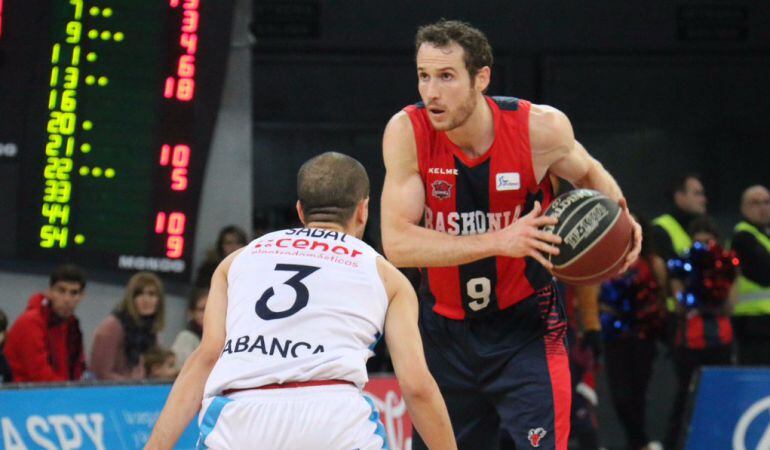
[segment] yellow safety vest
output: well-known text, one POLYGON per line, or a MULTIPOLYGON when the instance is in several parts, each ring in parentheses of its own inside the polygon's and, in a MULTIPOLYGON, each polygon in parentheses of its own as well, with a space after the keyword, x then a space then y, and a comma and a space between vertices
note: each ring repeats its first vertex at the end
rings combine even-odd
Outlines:
MULTIPOLYGON (((770 286, 762 286, 750 280, 741 274, 737 279, 738 289, 738 302, 734 308, 733 315, 741 316, 770 315, 770 286)), ((754 226, 745 221, 741 221, 734 227, 734 232, 747 232, 753 235, 762 246, 770 253, 770 239, 754 226)))
MULTIPOLYGON (((674 251, 677 255, 682 256, 685 252, 691 248, 693 244, 692 240, 687 232, 675 218, 669 214, 664 214, 654 219, 652 223, 663 228, 667 233, 671 239, 674 251)), ((666 305, 669 312, 672 312, 676 310, 677 301, 674 297, 670 296, 666 298, 666 305)))
POLYGON ((674 217, 668 214, 664 214, 654 219, 652 223, 663 228, 669 236, 672 242, 675 253, 680 256, 692 247, 693 243, 692 240, 687 232, 674 217))

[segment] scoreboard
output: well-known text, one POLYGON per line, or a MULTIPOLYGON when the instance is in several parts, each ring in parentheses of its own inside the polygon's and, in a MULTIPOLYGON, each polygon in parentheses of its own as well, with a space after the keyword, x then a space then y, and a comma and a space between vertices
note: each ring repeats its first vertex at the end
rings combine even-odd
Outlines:
POLYGON ((0 258, 10 260, 71 261, 91 268, 149 270, 185 277, 189 274, 201 184, 224 79, 233 6, 233 0, 0 0, 0 242, 0 258))

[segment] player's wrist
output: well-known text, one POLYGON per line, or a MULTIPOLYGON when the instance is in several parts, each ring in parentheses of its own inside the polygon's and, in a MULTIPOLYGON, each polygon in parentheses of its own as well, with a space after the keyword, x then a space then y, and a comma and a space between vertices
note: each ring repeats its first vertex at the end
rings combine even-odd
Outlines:
POLYGON ((502 240, 500 235, 500 231, 494 231, 485 233, 474 236, 477 240, 476 247, 480 253, 479 258, 485 258, 495 256, 501 254, 501 244, 502 240))

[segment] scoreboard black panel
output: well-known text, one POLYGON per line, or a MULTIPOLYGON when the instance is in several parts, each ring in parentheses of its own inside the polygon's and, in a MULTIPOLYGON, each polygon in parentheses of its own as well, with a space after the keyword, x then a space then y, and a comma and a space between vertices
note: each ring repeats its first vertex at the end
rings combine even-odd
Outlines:
POLYGON ((224 79, 233 8, 233 0, 0 0, 0 258, 7 260, 72 261, 90 267, 131 270, 144 269, 185 277, 189 274, 201 184, 224 79))

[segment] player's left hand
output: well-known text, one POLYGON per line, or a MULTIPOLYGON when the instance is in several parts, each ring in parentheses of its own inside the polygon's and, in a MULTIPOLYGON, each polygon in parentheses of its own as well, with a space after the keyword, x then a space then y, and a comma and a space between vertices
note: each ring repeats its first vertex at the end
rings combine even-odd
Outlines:
POLYGON ((628 216, 631 223, 633 236, 632 237, 633 242, 632 247, 628 253, 627 253, 625 261, 622 267, 618 273, 625 273, 628 269, 638 258, 641 251, 642 239, 642 230, 639 224, 630 213, 628 209, 626 198, 620 198, 618 202, 620 206, 628 216))

